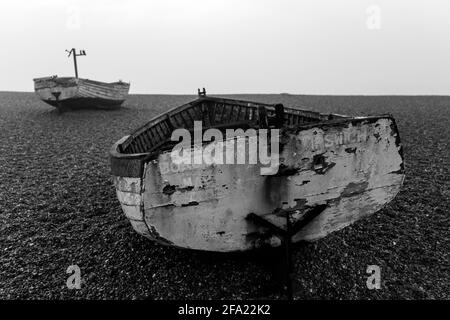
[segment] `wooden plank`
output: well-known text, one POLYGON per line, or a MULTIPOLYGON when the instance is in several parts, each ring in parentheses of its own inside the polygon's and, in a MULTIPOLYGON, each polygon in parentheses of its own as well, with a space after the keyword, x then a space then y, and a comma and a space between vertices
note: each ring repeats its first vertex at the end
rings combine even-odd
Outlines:
MULTIPOLYGON (((110 157, 111 171, 112 175, 124 177, 141 177, 143 172, 143 168, 142 159, 138 158, 132 159, 126 158, 122 158, 110 157)), ((132 152, 136 153, 135 151, 132 152)))
POLYGON ((141 205, 131 205, 121 204, 121 207, 126 217, 131 220, 141 221, 144 222, 143 213, 141 205))
POLYGON ((210 111, 206 103, 207 102, 202 102, 201 107, 201 112, 203 116, 203 123, 204 123, 206 127, 210 127, 212 125, 210 119, 210 111))
POLYGON ((221 118, 222 120, 222 115, 224 110, 223 109, 223 104, 217 103, 216 103, 214 109, 215 107, 215 123, 219 123, 220 124, 222 123, 221 118))
POLYGON ((156 132, 157 132, 160 138, 159 142, 160 141, 162 141, 166 140, 166 134, 165 136, 164 132, 161 127, 161 122, 154 126, 156 132))
POLYGON ((152 145, 152 142, 149 136, 148 132, 145 132, 140 135, 144 141, 144 142, 146 146, 146 150, 147 150, 151 149, 152 145))
POLYGON ((185 111, 179 113, 179 116, 182 121, 183 125, 184 128, 188 128, 191 127, 189 120, 189 118, 185 113, 185 111))
POLYGON ((157 137, 155 137, 152 130, 150 129, 146 131, 146 135, 150 138, 149 139, 151 142, 150 147, 151 145, 150 149, 153 148, 153 147, 158 141, 157 137))
POLYGON ((216 121, 216 115, 215 104, 208 103, 208 113, 209 121, 211 126, 215 125, 216 121))
POLYGON ((190 112, 191 109, 188 109, 184 110, 182 114, 185 119, 187 123, 188 128, 189 127, 193 127, 194 123, 194 119, 190 112))
POLYGON ((113 182, 117 190, 124 192, 127 192, 139 194, 141 193, 141 186, 142 180, 139 176, 139 178, 121 177, 117 176, 113 176, 113 182))
POLYGON ((150 129, 151 132, 156 139, 155 140, 155 144, 159 144, 160 142, 163 138, 157 129, 156 125, 150 129))
POLYGON ((202 119, 201 114, 197 114, 195 109, 196 107, 197 106, 193 106, 192 108, 186 110, 190 116, 193 122, 196 121, 202 121, 202 119))
POLYGON ((142 135, 141 135, 137 137, 136 136, 135 143, 137 147, 137 152, 140 153, 146 152, 145 151, 146 149, 145 144, 142 140, 142 135))
POLYGON ((237 116, 236 120, 238 121, 240 120, 244 120, 240 118, 242 110, 242 107, 238 106, 237 116))
POLYGON ((116 193, 120 203, 125 205, 132 206, 137 206, 141 205, 142 199, 141 194, 128 192, 124 192, 116 189, 116 193))
POLYGON ((178 114, 174 114, 172 117, 176 122, 178 128, 184 128, 185 126, 185 124, 180 114, 176 113, 178 114))

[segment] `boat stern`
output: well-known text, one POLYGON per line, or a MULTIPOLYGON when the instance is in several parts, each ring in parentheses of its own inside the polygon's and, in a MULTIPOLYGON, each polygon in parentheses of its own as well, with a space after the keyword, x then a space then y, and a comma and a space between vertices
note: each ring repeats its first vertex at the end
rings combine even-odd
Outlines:
POLYGON ((61 78, 56 76, 47 77, 37 78, 33 79, 35 91, 38 96, 44 101, 52 105, 56 106, 58 102, 66 100, 75 97, 78 91, 78 83, 79 79, 71 77, 67 77, 61 78))

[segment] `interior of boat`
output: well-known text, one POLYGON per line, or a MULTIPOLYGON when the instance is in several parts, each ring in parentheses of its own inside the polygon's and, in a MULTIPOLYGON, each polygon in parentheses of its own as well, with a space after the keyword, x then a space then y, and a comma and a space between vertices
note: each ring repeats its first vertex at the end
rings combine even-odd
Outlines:
POLYGON ((327 114, 306 110, 290 108, 286 108, 281 104, 266 104, 262 103, 200 95, 198 99, 186 104, 172 109, 165 113, 154 118, 131 134, 119 147, 120 152, 124 154, 133 154, 152 153, 170 149, 176 142, 170 140, 173 130, 179 128, 184 128, 193 132, 194 121, 201 121, 203 130, 214 128, 221 130, 237 128, 245 129, 252 128, 267 128, 296 126, 321 122, 346 117, 333 114, 327 114))

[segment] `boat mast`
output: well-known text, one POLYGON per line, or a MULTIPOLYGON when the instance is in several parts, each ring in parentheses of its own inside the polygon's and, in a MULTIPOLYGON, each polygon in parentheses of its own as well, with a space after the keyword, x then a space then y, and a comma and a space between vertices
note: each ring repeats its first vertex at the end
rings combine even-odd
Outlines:
POLYGON ((79 56, 85 56, 86 54, 85 50, 80 50, 80 51, 77 55, 75 47, 74 49, 73 47, 70 51, 68 50, 65 51, 69 53, 68 57, 70 57, 71 53, 73 55, 74 65, 75 73, 75 77, 78 78, 77 60, 76 57, 79 56))

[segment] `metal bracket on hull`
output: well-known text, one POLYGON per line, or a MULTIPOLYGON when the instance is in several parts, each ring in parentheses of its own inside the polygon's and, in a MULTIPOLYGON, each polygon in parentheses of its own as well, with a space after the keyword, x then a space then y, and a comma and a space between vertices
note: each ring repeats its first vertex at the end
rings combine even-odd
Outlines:
POLYGON ((253 213, 248 214, 246 218, 247 220, 251 221, 257 225, 267 228, 272 231, 275 236, 279 237, 285 250, 285 260, 286 264, 285 271, 285 281, 287 300, 293 300, 292 283, 292 237, 299 232, 311 222, 316 217, 326 209, 327 205, 318 205, 305 212, 302 219, 292 224, 291 217, 291 211, 285 210, 279 213, 285 216, 286 220, 286 229, 283 229, 277 226, 258 215, 253 213))

